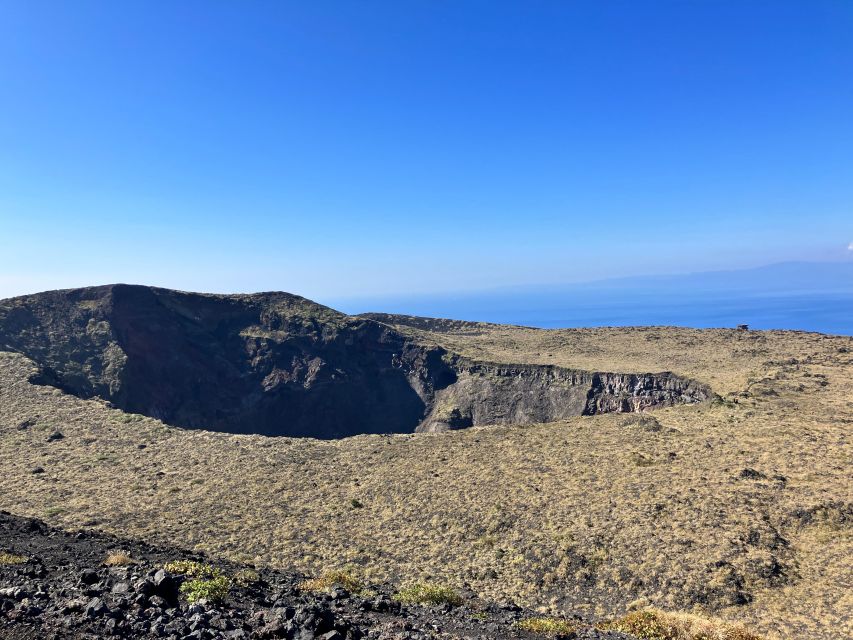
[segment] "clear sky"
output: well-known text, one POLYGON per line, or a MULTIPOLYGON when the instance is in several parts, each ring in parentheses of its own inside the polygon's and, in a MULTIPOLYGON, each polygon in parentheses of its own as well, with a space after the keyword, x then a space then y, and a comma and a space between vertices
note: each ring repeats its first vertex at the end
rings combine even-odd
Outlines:
POLYGON ((209 291, 287 290, 318 299, 360 294, 437 292, 529 283, 556 283, 626 275, 743 267, 784 260, 847 260, 853 255, 853 3, 847 0, 567 1, 404 1, 301 2, 145 1, 56 2, 0 1, 0 297, 37 290, 121 281, 209 291))

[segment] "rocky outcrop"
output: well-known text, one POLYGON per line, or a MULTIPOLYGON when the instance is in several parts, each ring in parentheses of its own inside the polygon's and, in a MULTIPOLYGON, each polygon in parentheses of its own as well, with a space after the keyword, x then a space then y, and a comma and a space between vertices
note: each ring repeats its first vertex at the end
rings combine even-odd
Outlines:
POLYGON ((555 421, 575 416, 612 412, 639 412, 662 406, 703 401, 712 395, 706 387, 668 372, 651 374, 594 373, 551 366, 494 364, 460 361, 456 363, 457 381, 436 392, 430 413, 419 426, 417 431, 432 432, 492 424, 529 424, 555 421))
POLYGON ((359 434, 446 430, 486 424, 528 424, 593 413, 640 411, 658 406, 700 401, 710 396, 707 388, 669 373, 651 374, 592 373, 548 366, 475 363, 403 333, 376 318, 349 316, 286 292, 239 295, 195 294, 141 286, 114 285, 44 293, 0 301, 0 350, 22 352, 41 367, 33 382, 52 385, 81 397, 101 397, 124 411, 152 416, 175 426, 241 433, 336 438, 359 434))

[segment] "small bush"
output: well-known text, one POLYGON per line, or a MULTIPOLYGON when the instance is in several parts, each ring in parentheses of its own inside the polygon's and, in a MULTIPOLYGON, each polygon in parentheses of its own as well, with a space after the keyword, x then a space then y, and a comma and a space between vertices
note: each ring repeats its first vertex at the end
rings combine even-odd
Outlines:
POLYGON ((217 603, 222 601, 227 597, 230 585, 228 579, 221 575, 210 579, 192 579, 182 584, 180 588, 181 593, 185 595, 187 599, 191 604, 202 600, 206 600, 212 603, 217 603))
POLYGON ((233 581, 239 586, 245 587, 258 582, 260 579, 260 575, 256 570, 250 569, 241 569, 234 574, 233 581))
POLYGON ((222 573, 218 568, 195 561, 185 560, 180 560, 164 564, 164 569, 170 573, 184 575, 190 578, 211 579, 222 577, 222 573))
POLYGON ((336 586, 340 586, 355 594, 361 593, 364 589, 364 584, 358 577, 349 572, 337 570, 323 573, 321 576, 303 581, 299 586, 300 589, 307 591, 322 592, 327 591, 336 586))
POLYGON ((521 620, 517 623, 517 627, 522 630, 545 635, 556 636, 569 636, 575 634, 576 630, 575 626, 565 619, 553 617, 534 617, 521 620))
POLYGON ((135 560, 125 552, 115 552, 109 554, 103 562, 104 566, 110 567, 127 566, 136 564, 135 560))
POLYGON ((718 620, 708 619, 689 614, 664 612, 656 609, 644 609, 644 610, 632 612, 623 617, 600 626, 600 628, 634 635, 645 640, 763 640, 762 637, 747 630, 741 625, 731 624, 718 620))
POLYGON ((455 590, 448 586, 428 583, 416 583, 400 590, 397 595, 397 600, 405 604, 418 604, 433 605, 448 604, 452 606, 459 606, 462 602, 462 598, 455 590))
POLYGON ((13 565, 22 564, 27 561, 27 557, 5 552, 0 552, 0 565, 13 565))

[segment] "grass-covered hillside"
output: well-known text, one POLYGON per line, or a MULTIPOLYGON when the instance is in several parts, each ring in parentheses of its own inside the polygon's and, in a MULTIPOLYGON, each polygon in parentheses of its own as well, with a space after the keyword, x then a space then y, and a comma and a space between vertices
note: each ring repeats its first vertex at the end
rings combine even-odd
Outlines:
POLYGON ((400 323, 398 330, 468 357, 495 362, 550 364, 589 370, 671 371, 709 385, 720 399, 636 415, 610 414, 576 417, 549 424, 486 426, 434 434, 366 435, 331 441, 226 434, 169 427, 152 418, 123 413, 97 398, 86 400, 27 381, 37 368, 22 354, 0 353, 0 508, 69 528, 90 527, 156 542, 195 548, 229 558, 298 569, 314 574, 343 567, 369 578, 399 582, 432 581, 539 608, 543 615, 579 614, 590 620, 603 620, 649 604, 665 610, 697 611, 747 623, 770 638, 849 637, 853 632, 850 561, 853 545, 850 431, 853 424, 853 339, 801 333, 643 328, 545 331, 492 325, 400 323))

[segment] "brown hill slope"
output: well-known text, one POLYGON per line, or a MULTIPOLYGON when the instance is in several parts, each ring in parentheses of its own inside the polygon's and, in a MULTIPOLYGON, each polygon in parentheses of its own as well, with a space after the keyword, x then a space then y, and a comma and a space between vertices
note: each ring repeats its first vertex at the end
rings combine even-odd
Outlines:
POLYGON ((706 383, 723 397, 718 401, 660 408, 651 416, 591 415, 528 427, 494 426, 436 434, 365 435, 339 440, 290 439, 173 429, 152 418, 121 413, 97 399, 84 400, 28 381, 38 367, 21 354, 0 354, 0 508, 70 526, 89 526, 164 543, 176 543, 230 557, 316 572, 349 564, 363 574, 404 582, 427 577, 461 586, 465 582, 484 596, 597 618, 616 615, 636 599, 669 609, 694 609, 750 622, 773 638, 851 637, 853 533, 850 427, 853 421, 853 339, 791 332, 701 331, 665 328, 544 331, 488 325, 417 329, 398 322, 396 332, 423 345, 439 347, 468 361, 549 364, 575 370, 671 371, 706 383))

